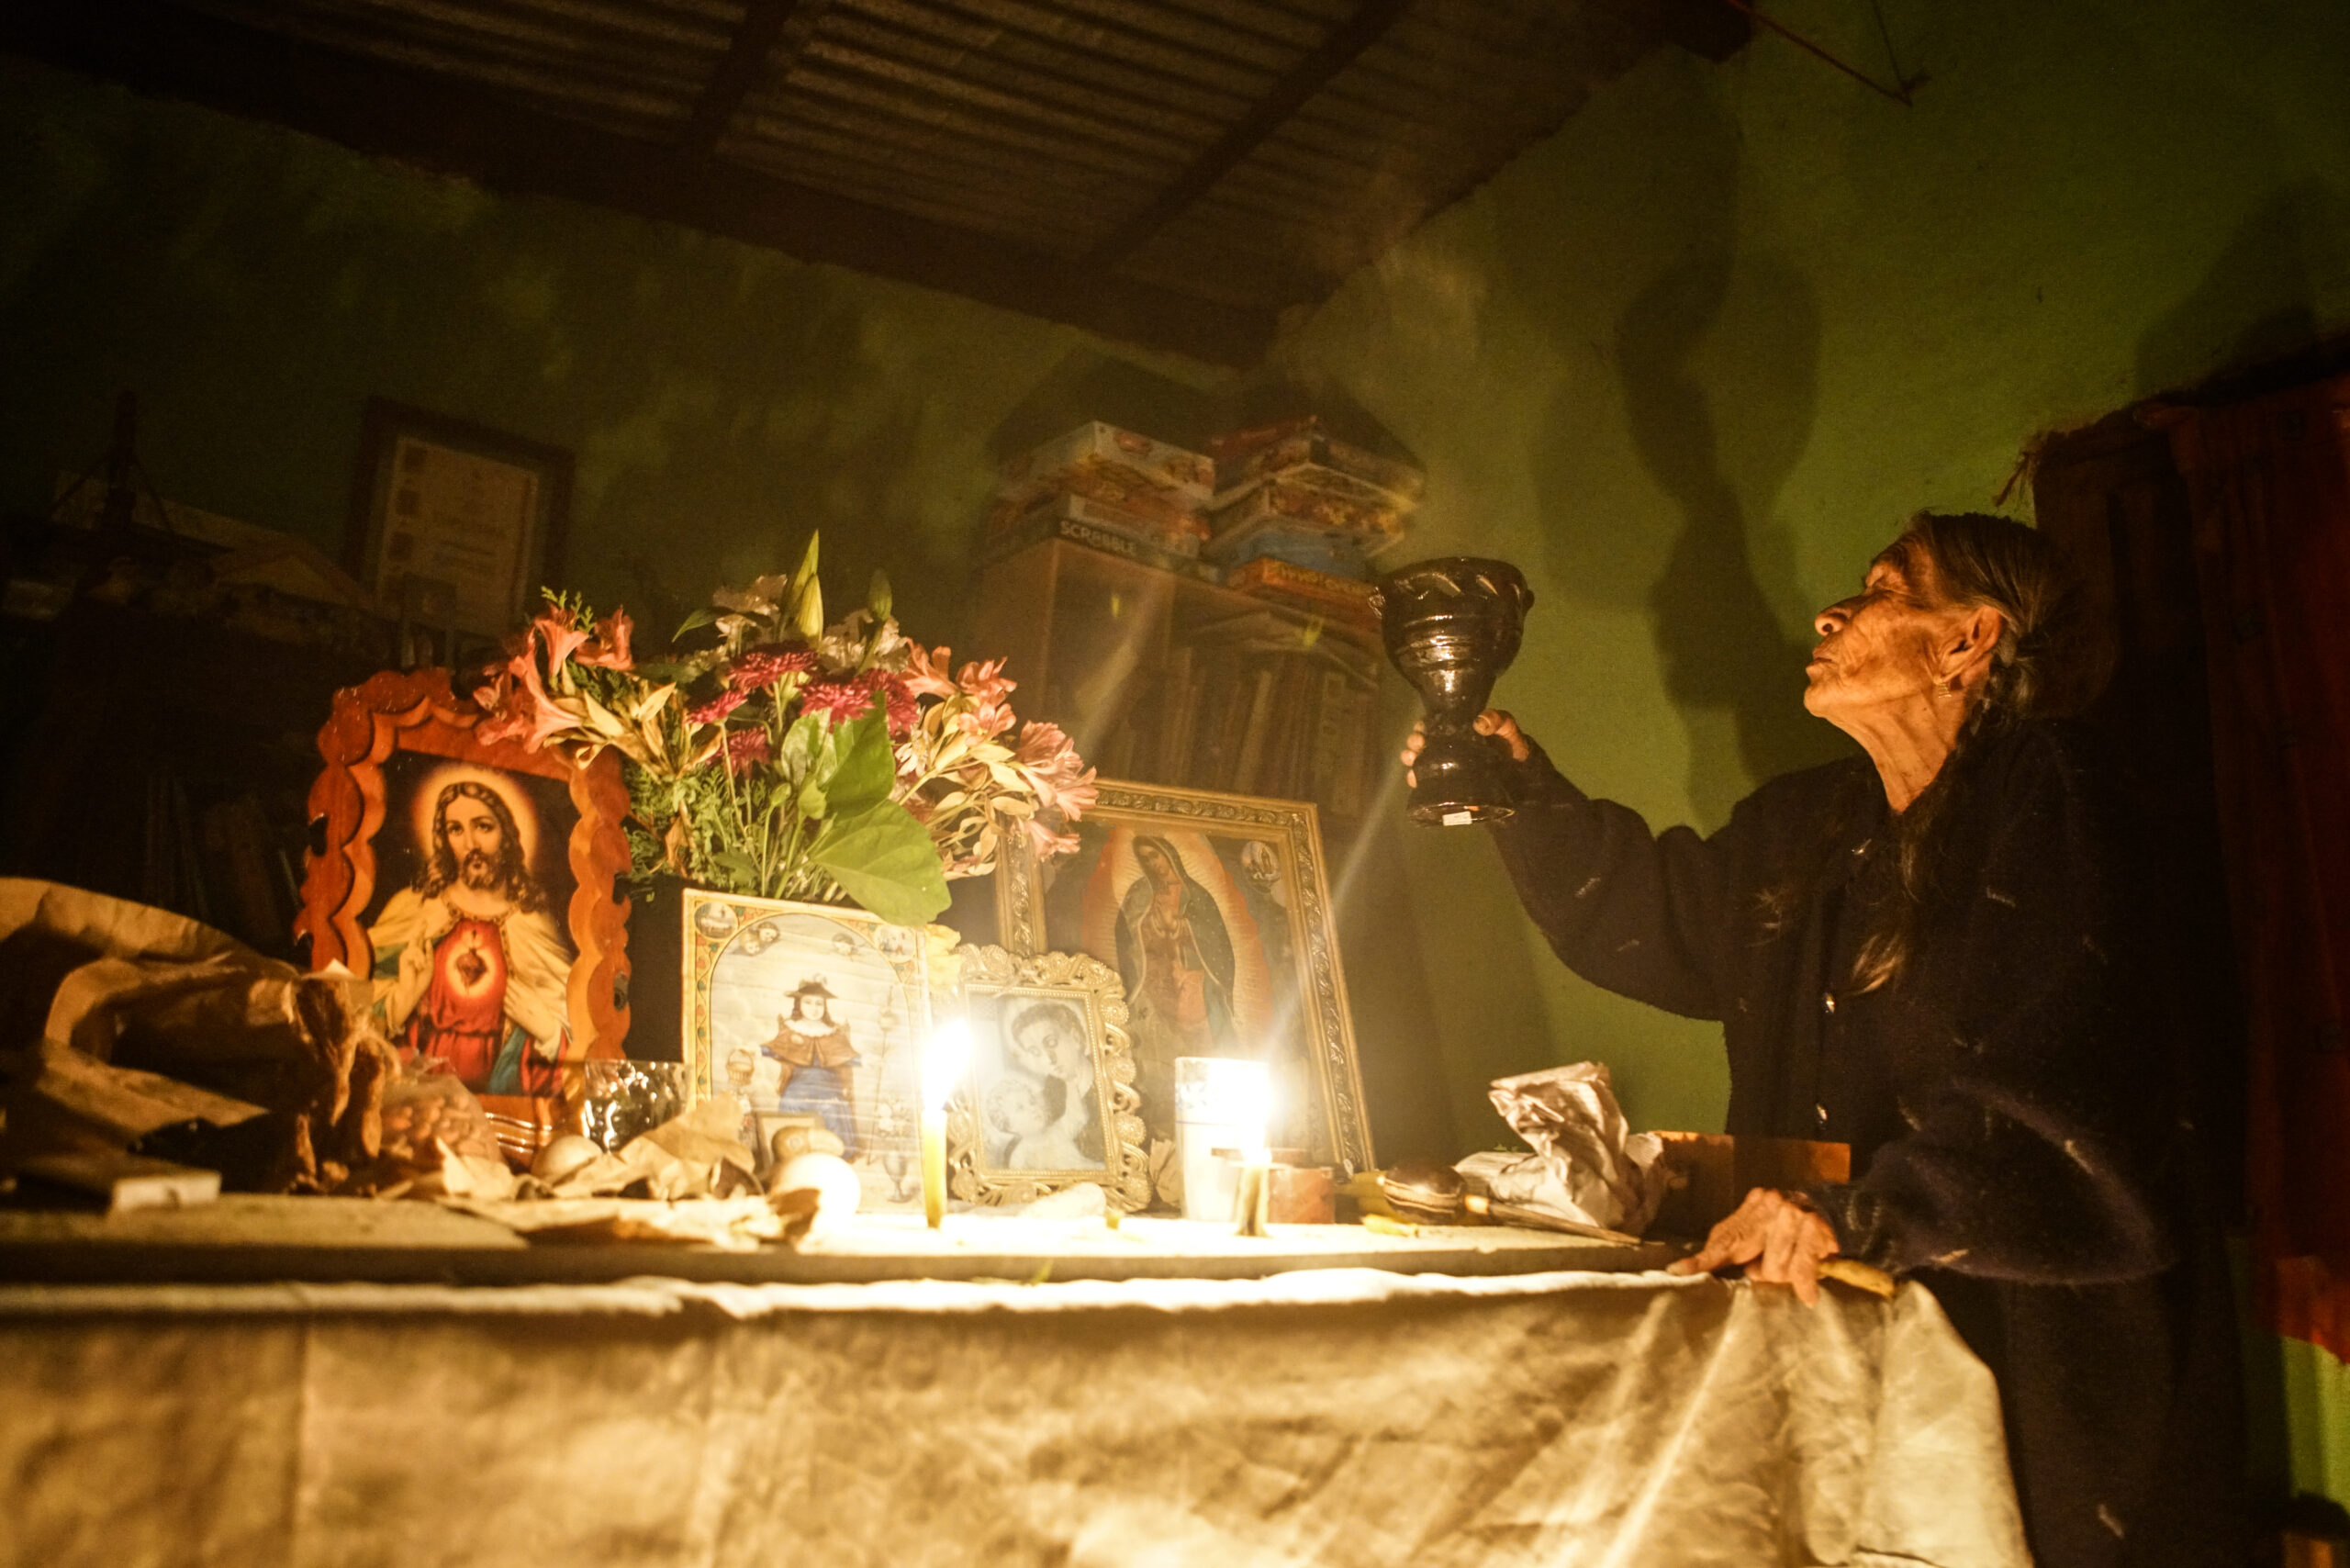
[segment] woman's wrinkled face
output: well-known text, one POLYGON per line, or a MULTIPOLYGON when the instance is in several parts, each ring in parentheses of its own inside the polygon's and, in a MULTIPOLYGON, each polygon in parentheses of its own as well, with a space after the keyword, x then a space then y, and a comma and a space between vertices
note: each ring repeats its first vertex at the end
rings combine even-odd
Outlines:
POLYGON ((1820 641, 1807 666, 1807 710, 1844 728, 1848 721, 1907 706, 1930 711, 1942 671, 1942 656, 1969 615, 1964 606, 1942 605, 1931 559, 1914 545, 1904 553, 1888 553, 1871 564, 1860 593, 1823 609, 1814 620, 1820 641))

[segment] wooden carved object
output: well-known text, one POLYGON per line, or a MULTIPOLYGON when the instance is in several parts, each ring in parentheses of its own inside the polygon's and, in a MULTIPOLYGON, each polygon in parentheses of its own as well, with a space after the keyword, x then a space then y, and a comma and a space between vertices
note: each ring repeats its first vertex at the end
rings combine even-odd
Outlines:
POLYGON ((626 898, 616 894, 616 881, 630 867, 623 823, 629 801, 616 756, 607 751, 583 770, 554 752, 530 752, 518 741, 485 745, 475 734, 481 711, 454 696, 446 669, 384 672, 338 693, 330 717, 317 739, 325 767, 309 792, 308 808, 314 829, 323 822, 323 850, 308 856, 297 939, 308 938, 313 969, 339 961, 356 974, 371 973, 376 958, 363 919, 377 901, 379 837, 386 820, 386 765, 397 753, 419 753, 489 770, 562 781, 577 816, 565 846, 573 890, 563 915, 575 957, 565 986, 571 1040, 564 1062, 620 1058, 630 1018, 615 993, 629 973, 626 898))

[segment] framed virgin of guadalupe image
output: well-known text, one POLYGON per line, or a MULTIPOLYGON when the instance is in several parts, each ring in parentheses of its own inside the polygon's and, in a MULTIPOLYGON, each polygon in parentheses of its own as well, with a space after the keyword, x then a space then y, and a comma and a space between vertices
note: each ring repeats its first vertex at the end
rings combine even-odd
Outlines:
POLYGON ((375 1020, 405 1060, 450 1071, 501 1119, 545 1130, 577 1063, 621 1055, 627 1014, 616 1005, 616 985, 626 973, 626 905, 613 887, 630 862, 621 823, 628 800, 615 760, 607 755, 587 769, 512 741, 487 745, 476 735, 480 711, 454 699, 446 670, 383 673, 340 694, 318 741, 325 767, 308 796, 312 820, 324 825, 324 850, 308 857, 297 939, 306 939, 313 969, 337 962, 374 980, 375 1020))
POLYGON ((733 1099, 743 1115, 743 1140, 767 1163, 775 1138, 812 1124, 833 1134, 861 1182, 866 1212, 921 1207, 920 1158, 921 1053, 931 1029, 931 939, 925 930, 892 925, 860 909, 777 901, 688 888, 680 894, 685 1058, 693 1097, 733 1099))
POLYGON ((1046 863, 1008 852, 997 874, 1000 929, 1032 934, 1041 950, 1086 954, 1111 967, 1124 989, 1146 1144, 1174 1140, 1174 1060, 1181 1056, 1262 1059, 1275 1088, 1270 1142, 1306 1149, 1310 1162, 1357 1170, 1371 1166, 1372 1153, 1315 809, 1312 804, 1102 779, 1097 802, 1076 826, 1080 848, 1046 863))
POLYGON ((1022 958, 992 946, 961 949, 961 991, 972 1041, 964 1087, 950 1103, 946 1131, 951 1191, 957 1199, 982 1204, 1024 1204, 1080 1182, 1099 1183, 1113 1206, 1137 1211, 1150 1203, 1152 1185, 1128 1041, 1123 986, 1110 967, 1085 955, 1055 953, 1022 958))

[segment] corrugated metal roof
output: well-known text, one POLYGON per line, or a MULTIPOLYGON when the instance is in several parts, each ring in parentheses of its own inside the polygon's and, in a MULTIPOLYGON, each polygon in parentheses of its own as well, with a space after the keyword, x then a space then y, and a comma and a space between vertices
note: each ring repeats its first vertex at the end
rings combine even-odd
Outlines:
POLYGON ((756 204, 764 193, 853 232, 810 238, 809 252, 955 286, 961 266, 975 295, 1232 359, 1285 308, 1309 301, 1566 119, 1592 90, 1664 42, 1675 16, 1718 0, 29 0, 52 14, 0 40, 85 62, 112 48, 128 75, 398 151, 403 84, 424 116, 480 123, 412 128, 419 151, 463 164, 471 147, 498 183, 554 188, 792 244, 793 225, 772 214, 731 214, 721 203, 756 204), (595 128, 624 172, 599 191, 591 159, 531 152, 564 140, 520 116, 595 128), (244 80, 276 61, 337 85, 244 80), (153 48, 104 41, 106 26, 156 33, 153 48), (371 101, 361 110, 315 101, 356 84, 371 101), (930 242, 920 266, 890 264, 909 240, 930 242), (1024 266, 1038 299, 1021 299, 1024 266))

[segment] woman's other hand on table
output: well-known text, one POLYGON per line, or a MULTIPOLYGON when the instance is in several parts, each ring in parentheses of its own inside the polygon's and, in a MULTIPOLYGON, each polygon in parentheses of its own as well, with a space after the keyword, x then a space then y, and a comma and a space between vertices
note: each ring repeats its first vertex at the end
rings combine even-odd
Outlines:
POLYGON ((1819 1264, 1839 1252, 1839 1243, 1829 1222, 1796 1198, 1776 1191, 1760 1188, 1751 1191, 1738 1210, 1713 1227, 1702 1249, 1668 1266, 1668 1271, 1678 1274, 1707 1272, 1732 1264, 1743 1265, 1749 1281, 1791 1285, 1807 1306, 1818 1303, 1819 1264))
MULTIPOLYGON (((1515 761, 1526 762, 1530 755, 1529 744, 1512 715, 1504 711, 1489 709, 1480 713, 1472 724, 1477 734, 1501 738, 1515 761)), ((1402 763, 1405 770, 1407 785, 1416 787, 1415 765, 1427 742, 1424 722, 1416 723, 1400 754, 1402 763)))

